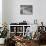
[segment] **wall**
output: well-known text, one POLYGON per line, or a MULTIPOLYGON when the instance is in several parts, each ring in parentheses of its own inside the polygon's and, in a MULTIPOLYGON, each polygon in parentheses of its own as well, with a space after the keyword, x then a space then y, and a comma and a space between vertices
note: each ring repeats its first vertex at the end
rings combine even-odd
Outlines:
POLYGON ((0 0, 0 27, 2 27, 2 0, 0 0))
POLYGON ((4 12, 3 12, 4 14, 3 18, 5 19, 2 19, 8 23, 10 23, 15 22, 13 23, 18 22, 16 23, 21 22, 24 20, 26 20, 29 24, 34 23, 34 19, 37 19, 39 25, 41 21, 43 21, 45 26, 46 24, 45 25, 46 21, 46 18, 45 20, 46 16, 46 8, 45 3, 46 5, 46 0, 4 0, 4 12), (33 5, 33 14, 31 15, 20 15, 20 6, 21 4, 28 5, 33 5))
POLYGON ((40 0, 40 17, 39 15, 40 19, 39 20, 44 22, 44 25, 46 25, 46 7, 45 3, 46 5, 46 0, 40 0))
POLYGON ((8 19, 7 14, 7 4, 6 0, 2 0, 2 23, 7 22, 8 24, 8 20, 7 17, 8 19))
MULTIPOLYGON (((35 0, 35 1, 34 0, 17 0, 16 2, 15 0, 12 0, 12 17, 11 18, 13 18, 11 22, 21 22, 21 21, 26 20, 28 23, 30 23, 30 24, 34 22, 34 19, 36 19, 36 17, 34 16, 39 15, 39 11, 38 10, 39 10, 38 6, 37 5, 39 5, 38 3, 35 2, 39 2, 35 0), (33 5, 33 14, 32 15, 20 15, 20 5, 33 5), (35 9, 35 7, 37 8, 35 9), (35 11, 36 9, 37 11, 35 11), (36 14, 36 12, 38 13, 36 14), (26 2, 26 3, 25 2, 26 2), (36 4, 37 4, 37 5, 36 4), (37 7, 36 7, 37 6, 37 7), (37 9, 38 9, 38 10, 37 9), (15 20, 15 21, 14 21, 15 20)), ((10 18, 10 17, 9 17, 10 18)))

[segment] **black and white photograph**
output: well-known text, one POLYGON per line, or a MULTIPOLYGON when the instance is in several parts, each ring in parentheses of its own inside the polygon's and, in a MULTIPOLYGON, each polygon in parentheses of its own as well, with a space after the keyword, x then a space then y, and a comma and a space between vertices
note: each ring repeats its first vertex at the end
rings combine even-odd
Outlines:
POLYGON ((32 5, 20 5, 20 14, 23 15, 32 15, 33 11, 33 9, 32 5))

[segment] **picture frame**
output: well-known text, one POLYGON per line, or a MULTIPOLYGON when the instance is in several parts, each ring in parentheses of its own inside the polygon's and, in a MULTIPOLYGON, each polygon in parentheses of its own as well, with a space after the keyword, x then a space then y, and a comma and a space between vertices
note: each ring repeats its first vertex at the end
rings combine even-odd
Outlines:
POLYGON ((31 5, 20 5, 20 14, 23 15, 32 15, 33 13, 33 6, 31 5))

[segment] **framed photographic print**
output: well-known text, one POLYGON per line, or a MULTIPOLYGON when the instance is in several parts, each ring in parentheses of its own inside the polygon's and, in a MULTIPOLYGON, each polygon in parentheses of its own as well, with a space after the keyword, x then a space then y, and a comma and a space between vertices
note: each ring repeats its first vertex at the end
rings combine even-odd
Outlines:
POLYGON ((32 15, 33 11, 33 6, 31 5, 20 5, 20 14, 23 15, 32 15))

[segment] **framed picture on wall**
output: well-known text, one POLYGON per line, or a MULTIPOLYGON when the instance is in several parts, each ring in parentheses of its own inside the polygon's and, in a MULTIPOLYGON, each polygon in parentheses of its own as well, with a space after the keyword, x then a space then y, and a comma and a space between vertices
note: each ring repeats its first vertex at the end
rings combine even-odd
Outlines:
POLYGON ((33 6, 31 5, 20 5, 20 14, 23 15, 32 15, 33 11, 33 6))

